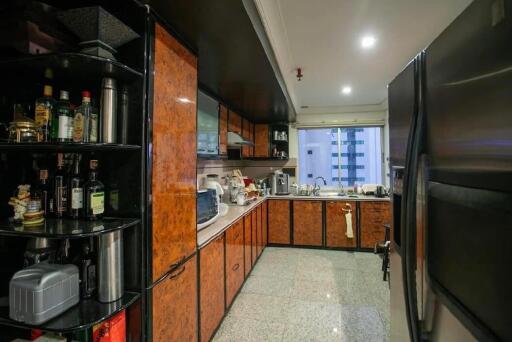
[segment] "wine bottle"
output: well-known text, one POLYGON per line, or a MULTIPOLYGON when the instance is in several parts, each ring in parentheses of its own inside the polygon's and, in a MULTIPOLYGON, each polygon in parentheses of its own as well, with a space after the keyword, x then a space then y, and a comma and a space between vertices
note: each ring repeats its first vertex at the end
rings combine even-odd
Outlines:
POLYGON ((90 220, 94 220, 98 219, 102 217, 104 212, 105 199, 104 186, 102 182, 98 180, 97 170, 98 164, 98 160, 90 160, 90 170, 88 180, 84 186, 85 192, 85 212, 86 218, 90 220))
POLYGON ((34 197, 39 200, 41 204, 41 208, 44 212, 44 215, 46 218, 50 211, 50 198, 49 194, 48 175, 48 170, 42 168, 39 172, 39 182, 36 187, 34 193, 34 197))
POLYGON ((73 125, 72 120, 73 120, 70 102, 69 101, 69 92, 62 90, 60 92, 60 99, 57 105, 57 109, 56 109, 58 125, 57 134, 57 141, 62 142, 70 142, 72 137, 73 125))
POLYGON ((63 153, 57 153, 57 168, 54 179, 54 210, 56 218, 62 218, 67 211, 68 199, 68 186, 66 170, 65 171, 64 166, 63 153))
POLYGON ((70 196, 69 211, 69 216, 72 218, 77 219, 83 216, 83 198, 84 194, 83 185, 83 179, 80 173, 80 154, 75 154, 74 158, 72 176, 71 174, 70 181, 69 192, 70 196))

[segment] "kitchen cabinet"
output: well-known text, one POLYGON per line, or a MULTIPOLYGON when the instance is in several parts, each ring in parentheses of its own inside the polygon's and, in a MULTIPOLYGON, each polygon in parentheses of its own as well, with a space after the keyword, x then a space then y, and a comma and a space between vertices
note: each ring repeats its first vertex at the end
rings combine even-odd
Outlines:
POLYGON ((322 201, 301 200, 297 201, 293 201, 293 245, 316 246, 323 246, 323 236, 322 229, 323 231, 322 208, 322 201))
POLYGON ((258 239, 257 234, 258 236, 257 229, 257 212, 254 208, 251 212, 251 243, 252 263, 253 268, 255 264, 257 259, 258 254, 257 253, 257 244, 258 239))
POLYGON ((153 104, 152 123, 152 147, 150 151, 152 164, 150 189, 152 202, 151 225, 151 249, 150 253, 152 260, 151 268, 153 281, 157 280, 168 271, 170 266, 195 253, 196 249, 196 111, 197 83, 197 58, 185 48, 161 26, 156 23, 155 28, 153 104), (188 98, 188 102, 168 101, 177 98, 188 98))
POLYGON ((359 224, 361 232, 360 233, 360 248, 374 248, 375 244, 376 243, 385 239, 385 231, 384 224, 390 224, 391 218, 390 203, 387 201, 360 201, 360 219, 359 224))
POLYGON ((201 156, 217 156, 219 152, 219 102, 205 93, 199 90, 197 97, 197 154, 201 156))
POLYGON ((228 121, 228 110, 223 104, 219 104, 219 154, 222 155, 227 155, 228 151, 227 150, 227 143, 228 121))
POLYGON ((225 286, 224 282, 225 278, 224 269, 224 244, 225 238, 223 234, 199 250, 200 260, 199 259, 200 270, 200 331, 201 341, 209 341, 218 325, 219 325, 224 315, 225 309, 225 286))
POLYGON ((270 157, 269 128, 269 124, 255 124, 254 127, 254 157, 266 158, 270 157))
POLYGON ((326 206, 326 247, 357 248, 357 225, 356 206, 358 204, 354 201, 327 201, 326 206), (347 213, 342 209, 347 209, 351 207, 351 216, 352 222, 353 238, 348 238, 346 235, 347 228, 345 214, 347 213))
POLYGON ((262 221, 262 206, 260 203, 254 210, 256 214, 257 234, 257 254, 258 258, 261 254, 263 249, 263 242, 262 221))
POLYGON ((269 199, 268 202, 268 244, 290 244, 290 200, 273 199, 269 199))
POLYGON ((226 307, 230 306, 236 294, 242 285, 245 279, 244 268, 244 228, 243 221, 239 220, 231 227, 226 232, 226 268, 226 307))
POLYGON ((241 135, 242 135, 242 117, 236 113, 230 110, 229 109, 228 118, 228 131, 237 133, 241 135))
MULTIPOLYGON (((243 118, 242 121, 242 136, 244 139, 252 141, 251 136, 252 136, 251 131, 251 124, 248 119, 243 118)), ((252 156, 252 147, 250 146, 242 146, 242 157, 246 158, 252 156)))
POLYGON ((246 278, 252 269, 252 216, 250 213, 243 218, 244 224, 244 271, 246 278))
POLYGON ((197 299, 197 258, 195 255, 173 272, 164 280, 155 286, 151 291, 152 313, 152 341, 197 341, 198 324, 197 299))
MULTIPOLYGON (((254 123, 250 122, 249 123, 249 140, 254 143, 254 123)), ((254 155, 254 146, 250 146, 250 152, 249 150, 250 157, 253 157, 254 155)))
POLYGON ((268 210, 267 201, 262 202, 262 241, 263 247, 266 247, 268 243, 268 210))

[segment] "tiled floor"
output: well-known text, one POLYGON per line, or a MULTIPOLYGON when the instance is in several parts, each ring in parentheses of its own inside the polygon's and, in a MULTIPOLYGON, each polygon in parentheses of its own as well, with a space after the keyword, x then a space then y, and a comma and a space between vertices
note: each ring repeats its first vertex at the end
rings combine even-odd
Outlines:
POLYGON ((369 253, 287 248, 266 248, 251 275, 245 284, 219 329, 213 341, 338 341, 389 341, 389 289, 387 283, 382 281, 381 260, 378 256, 369 253))

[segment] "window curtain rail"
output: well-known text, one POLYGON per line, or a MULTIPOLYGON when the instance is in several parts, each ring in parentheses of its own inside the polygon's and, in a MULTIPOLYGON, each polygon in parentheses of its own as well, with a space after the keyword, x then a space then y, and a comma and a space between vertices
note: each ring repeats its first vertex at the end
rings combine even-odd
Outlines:
POLYGON ((365 121, 361 120, 345 121, 330 121, 308 122, 296 122, 293 126, 298 129, 303 128, 332 128, 355 127, 381 127, 385 125, 385 120, 384 119, 380 120, 369 120, 365 121))

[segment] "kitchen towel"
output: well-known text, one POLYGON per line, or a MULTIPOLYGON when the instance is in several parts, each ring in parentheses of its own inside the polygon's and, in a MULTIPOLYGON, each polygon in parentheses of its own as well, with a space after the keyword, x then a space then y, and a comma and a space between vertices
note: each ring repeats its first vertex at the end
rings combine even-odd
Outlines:
POLYGON ((345 214, 346 226, 346 234, 347 238, 353 238, 352 220, 351 215, 351 211, 349 211, 345 214))

